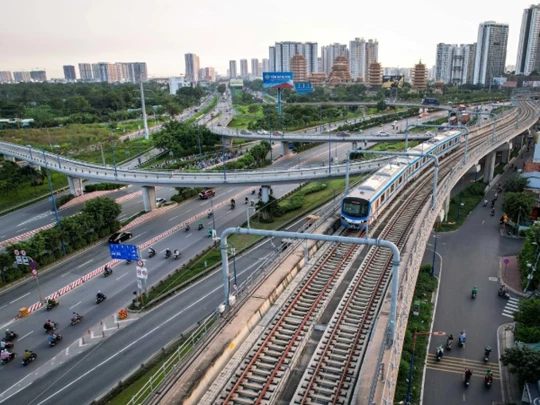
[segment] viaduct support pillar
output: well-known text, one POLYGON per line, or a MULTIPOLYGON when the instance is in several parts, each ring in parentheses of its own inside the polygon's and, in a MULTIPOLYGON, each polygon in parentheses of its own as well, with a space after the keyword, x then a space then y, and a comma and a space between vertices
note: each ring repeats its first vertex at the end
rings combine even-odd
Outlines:
POLYGON ((489 184, 490 184, 493 179, 494 175, 495 161, 496 155, 495 150, 487 155, 486 156, 485 160, 484 175, 484 183, 489 184))
POLYGON ((143 186, 142 188, 142 192, 144 207, 145 212, 149 212, 155 209, 156 207, 156 200, 155 187, 153 186, 143 186))
POLYGON ((451 193, 449 193, 445 200, 443 205, 444 215, 444 221, 446 222, 448 218, 449 209, 450 207, 451 193))
POLYGON ((271 186, 267 185, 262 185, 261 188, 262 195, 261 196, 263 203, 267 203, 269 201, 269 197, 271 189, 271 186))
POLYGON ((288 148, 289 142, 281 142, 282 150, 282 155, 284 156, 290 153, 289 146, 288 148))
POLYGON ((70 193, 71 194, 77 197, 77 196, 81 196, 83 193, 82 179, 77 177, 67 176, 70 193))
POLYGON ((227 137, 223 137, 224 147, 229 150, 232 149, 233 145, 233 138, 227 137))

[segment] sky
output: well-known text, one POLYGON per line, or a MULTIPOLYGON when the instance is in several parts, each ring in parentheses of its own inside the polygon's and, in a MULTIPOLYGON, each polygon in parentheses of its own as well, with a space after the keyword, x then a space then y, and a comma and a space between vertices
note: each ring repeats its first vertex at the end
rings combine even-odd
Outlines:
POLYGON ((104 62, 147 62, 150 77, 165 77, 183 74, 185 70, 184 53, 196 53, 200 58, 201 67, 215 67, 219 74, 225 75, 229 60, 268 58, 268 47, 279 41, 318 42, 320 55, 321 47, 335 42, 347 44, 356 37, 377 39, 379 43, 379 61, 385 67, 411 67, 421 59, 429 68, 435 64, 437 43, 476 43, 479 22, 488 21, 504 22, 510 25, 506 66, 515 64, 523 10, 532 4, 530 0, 476 0, 444 2, 440 0, 390 0, 380 1, 342 0, 334 2, 308 0, 209 0, 201 1, 179 0, 94 0, 90 1, 66 0, 3 1, 0 29, 0 71, 45 69, 49 78, 63 77, 62 65, 104 62))

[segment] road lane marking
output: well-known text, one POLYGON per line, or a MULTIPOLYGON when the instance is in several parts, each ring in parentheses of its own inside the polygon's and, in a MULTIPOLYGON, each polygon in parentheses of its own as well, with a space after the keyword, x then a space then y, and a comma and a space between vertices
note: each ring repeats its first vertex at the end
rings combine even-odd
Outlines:
POLYGON ((81 268, 92 262, 94 259, 90 259, 90 260, 78 266, 77 268, 81 268))
POLYGON ((128 275, 128 273, 124 273, 124 274, 117 278, 115 279, 118 280, 127 275, 128 275))
POLYGON ((25 338, 26 337, 33 333, 33 331, 31 331, 17 340, 19 341, 19 342, 25 338))
POLYGON ((72 272, 67 272, 62 275, 60 276, 63 277, 71 273, 72 272))
POLYGON ((191 209, 184 211, 184 213, 188 213, 192 211, 192 209, 191 209))
POLYGON ((68 356, 69 354, 69 348, 70 347, 66 348, 65 352, 65 356, 68 356))
POLYGON ((176 215, 178 216, 175 216, 168 220, 169 222, 179 217, 181 215, 176 215))
POLYGON ((1 307, 0 306, 0 310, 6 307, 8 305, 6 304, 1 307))
POLYGON ((136 236, 131 238, 131 240, 133 240, 147 233, 146 231, 144 232, 143 232, 136 236))
POLYGON ((70 309, 70 310, 74 308, 80 304, 81 302, 80 300, 79 302, 68 308, 70 309))
POLYGON ((192 233, 191 233, 187 235, 186 238, 193 236, 192 235, 192 233))
POLYGON ((10 304, 12 304, 17 301, 18 301, 23 298, 31 294, 30 293, 29 291, 28 293, 27 293, 24 295, 10 302, 10 304))
POLYGON ((26 226, 25 228, 22 228, 18 231, 23 231, 27 229, 26 226))

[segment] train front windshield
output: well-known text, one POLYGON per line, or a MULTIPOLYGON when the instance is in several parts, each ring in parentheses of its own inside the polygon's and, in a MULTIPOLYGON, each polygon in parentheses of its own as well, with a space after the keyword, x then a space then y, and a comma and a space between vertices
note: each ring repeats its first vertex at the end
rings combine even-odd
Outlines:
POLYGON ((344 198, 343 202, 343 206, 342 208, 343 214, 347 215, 351 217, 355 217, 360 218, 369 216, 369 202, 363 199, 353 198, 344 198))

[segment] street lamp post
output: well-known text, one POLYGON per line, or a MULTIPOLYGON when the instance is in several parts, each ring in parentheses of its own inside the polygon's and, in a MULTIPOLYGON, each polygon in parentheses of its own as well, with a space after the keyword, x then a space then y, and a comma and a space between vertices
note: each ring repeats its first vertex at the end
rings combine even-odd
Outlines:
POLYGON ((411 396, 411 388, 413 369, 414 365, 415 349, 417 337, 419 335, 433 335, 442 336, 446 335, 446 333, 437 331, 438 332, 419 332, 415 330, 413 340, 412 353, 409 371, 408 383, 407 394, 405 401, 406 404, 410 404, 411 396))
POLYGON ((213 201, 211 196, 210 198, 211 210, 212 222, 212 226, 214 231, 216 230, 214 214, 213 205, 213 201))

